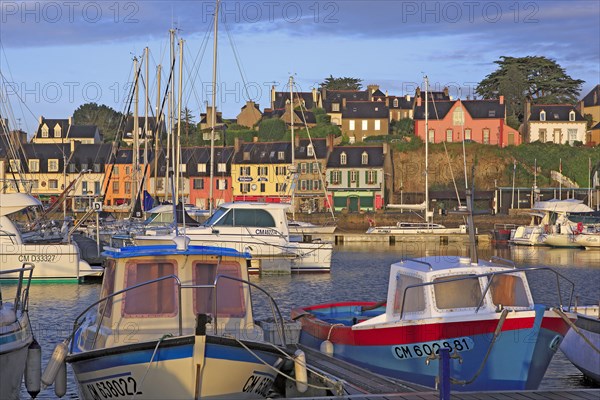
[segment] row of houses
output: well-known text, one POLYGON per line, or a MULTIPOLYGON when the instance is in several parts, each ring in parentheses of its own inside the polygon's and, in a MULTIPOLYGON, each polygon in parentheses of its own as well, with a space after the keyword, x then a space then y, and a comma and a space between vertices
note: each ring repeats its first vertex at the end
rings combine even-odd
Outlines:
POLYGON ((143 150, 138 157, 139 163, 135 163, 132 148, 117 149, 113 143, 82 144, 74 140, 63 143, 23 143, 19 157, 10 157, 6 140, 0 141, 0 178, 2 192, 29 191, 45 203, 52 204, 67 189, 73 211, 83 211, 95 200, 102 197, 106 209, 110 211, 128 211, 141 187, 159 201, 172 200, 172 192, 177 192, 177 198, 202 208, 208 208, 211 194, 215 204, 231 201, 293 202, 296 211, 308 213, 327 210, 330 204, 337 212, 346 209, 354 211, 379 209, 383 207, 386 187, 384 169, 390 167, 390 156, 387 144, 371 146, 334 146, 334 137, 323 139, 296 139, 296 142, 246 143, 236 140, 234 146, 214 148, 214 157, 211 163, 211 149, 207 147, 182 148, 178 174, 173 180, 169 179, 167 157, 162 153, 155 157, 151 154, 145 163, 143 150))

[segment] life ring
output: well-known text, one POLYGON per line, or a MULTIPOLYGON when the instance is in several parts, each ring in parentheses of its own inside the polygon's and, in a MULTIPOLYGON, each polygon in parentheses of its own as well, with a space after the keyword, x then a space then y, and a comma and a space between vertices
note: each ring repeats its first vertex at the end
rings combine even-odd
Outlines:
POLYGON ((584 228, 584 226, 582 222, 578 222, 577 225, 576 229, 576 233, 579 234, 583 232, 584 228))

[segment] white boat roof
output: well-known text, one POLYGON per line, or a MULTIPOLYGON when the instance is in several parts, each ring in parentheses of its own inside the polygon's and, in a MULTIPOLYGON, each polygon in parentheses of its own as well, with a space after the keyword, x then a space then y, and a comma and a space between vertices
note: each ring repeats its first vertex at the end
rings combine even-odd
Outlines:
POLYGON ((39 200, 32 196, 28 194, 22 193, 14 193, 10 194, 0 194, 0 216, 3 216, 11 214, 32 206, 41 206, 42 204, 39 200))
POLYGON ((546 201, 539 201, 535 203, 532 209, 542 211, 560 212, 581 213, 586 212, 590 212, 594 211, 593 209, 584 204, 582 200, 572 199, 558 200, 560 199, 554 199, 546 201))
MULTIPOLYGON (((502 264, 502 265, 481 260, 479 260, 477 264, 472 264, 471 259, 467 257, 449 256, 433 256, 416 259, 410 259, 402 260, 391 265, 407 271, 416 272, 426 274, 443 270, 452 269, 467 268, 471 269, 476 268, 506 268, 510 266, 502 264)), ((484 273, 483 269, 480 273, 484 273)))
POLYGON ((265 209, 269 209, 286 210, 290 208, 290 204, 284 203, 277 203, 255 202, 231 202, 227 203, 224 203, 218 206, 221 208, 228 208, 249 209, 253 209, 258 208, 265 209))

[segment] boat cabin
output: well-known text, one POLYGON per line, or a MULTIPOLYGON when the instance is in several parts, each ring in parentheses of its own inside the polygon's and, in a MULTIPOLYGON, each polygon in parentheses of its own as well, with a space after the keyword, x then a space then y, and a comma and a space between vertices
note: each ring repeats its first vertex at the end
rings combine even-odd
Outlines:
POLYGON ((420 260, 405 260, 392 265, 390 275, 385 313, 354 326, 358 328, 404 321, 408 323, 435 318, 452 318, 479 313, 486 314, 499 311, 504 308, 521 310, 532 309, 534 304, 525 274, 517 271, 510 273, 511 269, 488 262, 483 262, 473 265, 468 257, 430 257, 420 260))
POLYGON ((174 336, 189 335, 195 332, 199 315, 205 314, 211 318, 205 332, 225 334, 245 339, 262 339, 262 330, 254 324, 249 286, 238 280, 247 280, 247 262, 250 256, 246 253, 240 253, 232 249, 203 246, 190 246, 182 251, 171 245, 158 245, 110 249, 104 252, 107 259, 100 299, 107 299, 97 304, 96 320, 87 327, 76 341, 81 349, 88 350, 156 339, 170 332, 174 336))
POLYGON ((286 214, 289 204, 271 203, 251 203, 237 202, 235 203, 224 203, 204 222, 204 226, 210 227, 214 229, 223 229, 242 228, 243 231, 258 235, 282 235, 287 237, 289 233, 286 214))

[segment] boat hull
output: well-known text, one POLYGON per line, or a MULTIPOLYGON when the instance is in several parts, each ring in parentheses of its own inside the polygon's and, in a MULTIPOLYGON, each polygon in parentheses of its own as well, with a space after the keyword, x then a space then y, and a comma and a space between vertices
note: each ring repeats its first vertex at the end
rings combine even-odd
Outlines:
POLYGON ((0 326, 0 399, 19 399, 19 393, 23 379, 23 375, 25 370, 28 347, 31 343, 33 339, 32 333, 26 316, 22 314, 17 322, 0 326))
POLYGON ((280 363, 279 358, 275 353, 267 351, 267 346, 245 342, 248 347, 268 364, 263 363, 242 346, 234 339, 206 336, 206 342, 199 344, 197 336, 187 336, 164 340, 160 344, 156 341, 122 346, 73 354, 66 359, 71 364, 80 389, 81 398, 94 400, 107 398, 118 399, 127 399, 137 396, 146 399, 237 398, 251 398, 264 397, 271 388, 277 373, 272 369, 280 363))
MULTIPOLYGON (((483 362, 483 369, 474 382, 467 385, 453 384, 451 389, 460 391, 537 389, 542 378, 568 327, 557 315, 540 307, 520 317, 509 315, 502 326, 502 332, 494 344, 486 361, 484 362, 494 332, 499 325, 500 312, 493 316, 475 317, 457 322, 442 323, 438 318, 434 323, 408 323, 404 326, 382 327, 360 330, 352 327, 352 318, 362 319, 357 307, 368 306, 373 303, 355 304, 345 306, 319 309, 319 318, 299 318, 303 325, 300 340, 302 344, 318 349, 327 337, 333 344, 334 357, 340 358, 381 374, 433 387, 438 373, 438 361, 433 359, 427 364, 425 359, 441 347, 445 347, 460 354, 463 363, 451 359, 450 377, 459 381, 467 381, 476 375, 483 362), (329 316, 324 323, 323 318, 329 311, 329 316), (341 322, 345 327, 334 327, 341 322)), ((295 313, 310 312, 306 310, 295 313)))
POLYGON ((595 234, 581 234, 577 236, 575 240, 578 245, 584 247, 588 250, 597 249, 595 250, 600 250, 600 233, 595 234))
MULTIPOLYGON (((593 381, 597 384, 600 384, 600 355, 587 343, 585 339, 572 329, 566 335, 560 347, 561 350, 565 355, 585 376, 593 381)), ((597 316, 593 317, 580 314, 577 314, 578 318, 575 323, 581 334, 597 348, 600 348, 600 320, 597 316)))
POLYGON ((576 241, 577 238, 576 235, 570 234, 548 234, 543 237, 543 243, 550 246, 554 247, 575 248, 581 247, 583 246, 576 241))

